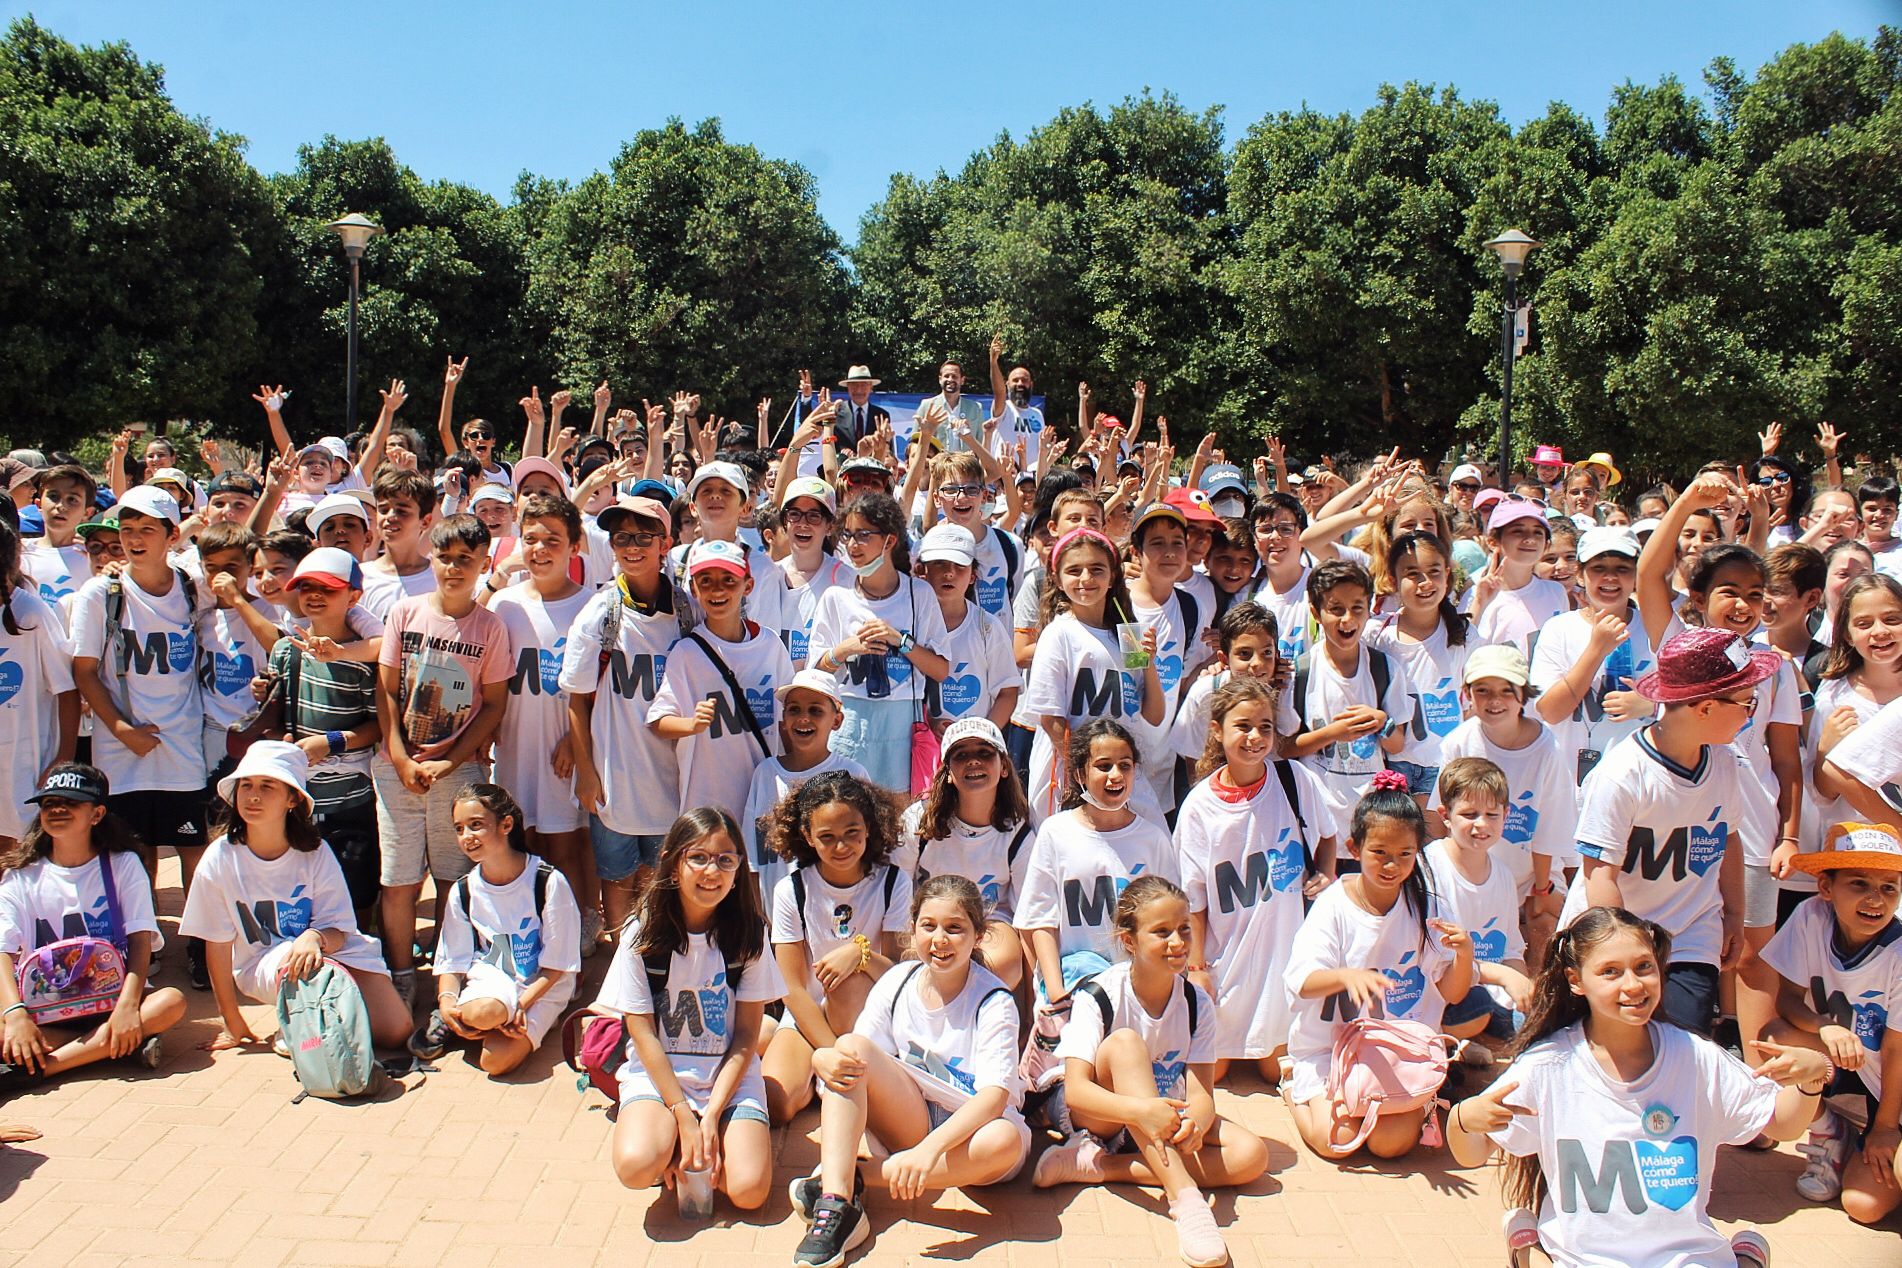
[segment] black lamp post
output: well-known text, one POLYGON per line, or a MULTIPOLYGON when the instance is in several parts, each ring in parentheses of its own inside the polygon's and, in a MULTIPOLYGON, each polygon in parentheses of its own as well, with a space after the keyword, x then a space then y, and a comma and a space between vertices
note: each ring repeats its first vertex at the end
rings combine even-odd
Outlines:
POLYGON ((1511 413, 1513 374, 1516 351, 1515 331, 1517 282, 1530 253, 1543 245, 1518 229, 1510 229, 1483 245, 1495 252, 1499 258, 1505 280, 1504 303, 1502 318, 1502 393, 1499 427, 1499 478, 1501 488, 1507 487, 1511 477, 1511 413))
POLYGON ((370 240, 385 231, 359 213, 353 212, 325 225, 338 235, 349 264, 350 278, 347 345, 346 420, 344 431, 346 435, 356 427, 357 347, 357 323, 360 288, 360 262, 370 240))

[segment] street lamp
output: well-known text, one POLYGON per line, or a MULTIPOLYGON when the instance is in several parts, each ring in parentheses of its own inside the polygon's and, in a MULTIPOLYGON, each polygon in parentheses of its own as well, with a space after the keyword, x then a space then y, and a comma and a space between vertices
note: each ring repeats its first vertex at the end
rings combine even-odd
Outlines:
POLYGON ((1495 252, 1500 261, 1505 280, 1504 305, 1502 319, 1502 393, 1499 427, 1499 478, 1501 487, 1508 487, 1511 469, 1510 427, 1513 372, 1516 350, 1515 330, 1517 281, 1531 252, 1543 245, 1517 229, 1510 229, 1482 245, 1495 252))
POLYGON ((362 257, 370 240, 384 232, 382 228, 359 213, 351 212, 324 226, 339 236, 350 270, 350 300, 347 341, 346 423, 344 429, 345 435, 356 428, 357 344, 357 323, 360 282, 359 270, 362 257))

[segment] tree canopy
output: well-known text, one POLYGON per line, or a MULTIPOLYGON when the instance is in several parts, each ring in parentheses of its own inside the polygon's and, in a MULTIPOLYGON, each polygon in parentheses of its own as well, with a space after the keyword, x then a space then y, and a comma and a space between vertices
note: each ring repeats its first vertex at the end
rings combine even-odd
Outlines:
POLYGON ((954 172, 895 176, 848 249, 820 217, 809 171, 725 139, 717 119, 641 130, 601 171, 571 185, 524 173, 506 203, 454 181, 424 182, 380 139, 315 141, 285 174, 263 178, 244 161, 244 141, 177 112, 160 71, 122 44, 80 49, 25 18, 0 43, 0 384, 14 408, 14 440, 57 446, 135 420, 194 419, 239 438, 261 434, 251 390, 265 380, 297 389, 287 413, 299 434, 342 431, 346 267, 324 222, 360 210, 386 228, 364 260, 358 426, 390 376, 433 400, 446 354, 471 358, 459 407, 505 420, 529 383, 584 392, 605 377, 623 401, 684 388, 738 417, 761 395, 787 395, 797 370, 869 362, 889 383, 929 384, 941 359, 962 359, 976 384, 994 333, 1067 419, 1078 379, 1118 413, 1138 377, 1181 437, 1216 427, 1238 454, 1275 431, 1302 452, 1466 444, 1489 454, 1498 404, 1499 269, 1481 243, 1511 225, 1541 240, 1520 287, 1535 309, 1531 341, 1514 378, 1518 437, 1615 452, 1628 467, 1676 471, 1715 452, 1749 452, 1756 429, 1778 417, 1797 435, 1829 418, 1861 448, 1895 447, 1902 356, 1902 33, 1792 45, 1752 76, 1717 56, 1698 92, 1674 79, 1613 86, 1602 120, 1559 102, 1515 129, 1493 104, 1444 85, 1390 85, 1358 116, 1285 109, 1248 124, 1231 147, 1221 110, 1190 111, 1166 91, 1065 109, 1020 139, 1002 133, 954 172))

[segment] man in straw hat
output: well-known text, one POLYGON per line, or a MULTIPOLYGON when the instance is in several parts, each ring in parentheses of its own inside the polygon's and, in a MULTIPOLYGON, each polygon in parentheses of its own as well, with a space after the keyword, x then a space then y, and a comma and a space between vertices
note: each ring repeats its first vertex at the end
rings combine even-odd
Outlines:
POLYGON ((1776 1018, 1765 1030, 1766 1039, 1822 1051, 1835 1067, 1805 1144, 1797 1146, 1810 1163, 1794 1184, 1800 1196, 1822 1203, 1840 1197, 1844 1211, 1861 1224, 1877 1222, 1902 1203, 1897 1177, 1902 1121, 1902 923, 1895 918, 1902 892, 1902 835, 1889 825, 1846 822, 1832 825, 1822 851, 1799 854, 1792 866, 1817 877, 1817 895, 1801 904, 1762 952, 1762 959, 1781 975, 1776 1018), (1862 1097, 1869 1114, 1864 1134, 1828 1104, 1829 1097, 1862 1097))
POLYGON ((1664 1016, 1684 1029, 1710 1037, 1718 1018, 1720 969, 1734 968, 1743 954, 1744 882, 1740 805, 1744 795, 1739 763, 1727 748, 1753 714, 1757 686, 1777 672, 1781 659, 1774 651, 1752 651, 1745 641, 1727 630, 1699 627, 1675 635, 1658 652, 1656 669, 1638 679, 1634 690, 1661 707, 1658 720, 1613 748, 1587 777, 1582 789, 1577 834, 1582 870, 1560 916, 1561 929, 1591 906, 1621 907, 1663 926, 1673 938, 1663 997, 1664 1016))

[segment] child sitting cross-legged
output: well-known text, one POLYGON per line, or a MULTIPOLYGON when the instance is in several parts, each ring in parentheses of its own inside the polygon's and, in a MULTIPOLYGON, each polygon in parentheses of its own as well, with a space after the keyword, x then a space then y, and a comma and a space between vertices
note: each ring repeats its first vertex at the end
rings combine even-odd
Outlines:
POLYGON ((438 979, 437 1007, 409 1044, 417 1056, 432 1060, 443 1055, 449 1034, 480 1044, 479 1065, 494 1077, 518 1067, 539 1045, 573 995, 580 966, 580 911, 566 877, 549 863, 527 852, 523 810, 506 790, 495 784, 477 783, 460 790, 451 809, 458 843, 475 868, 452 885, 434 968, 438 979))

